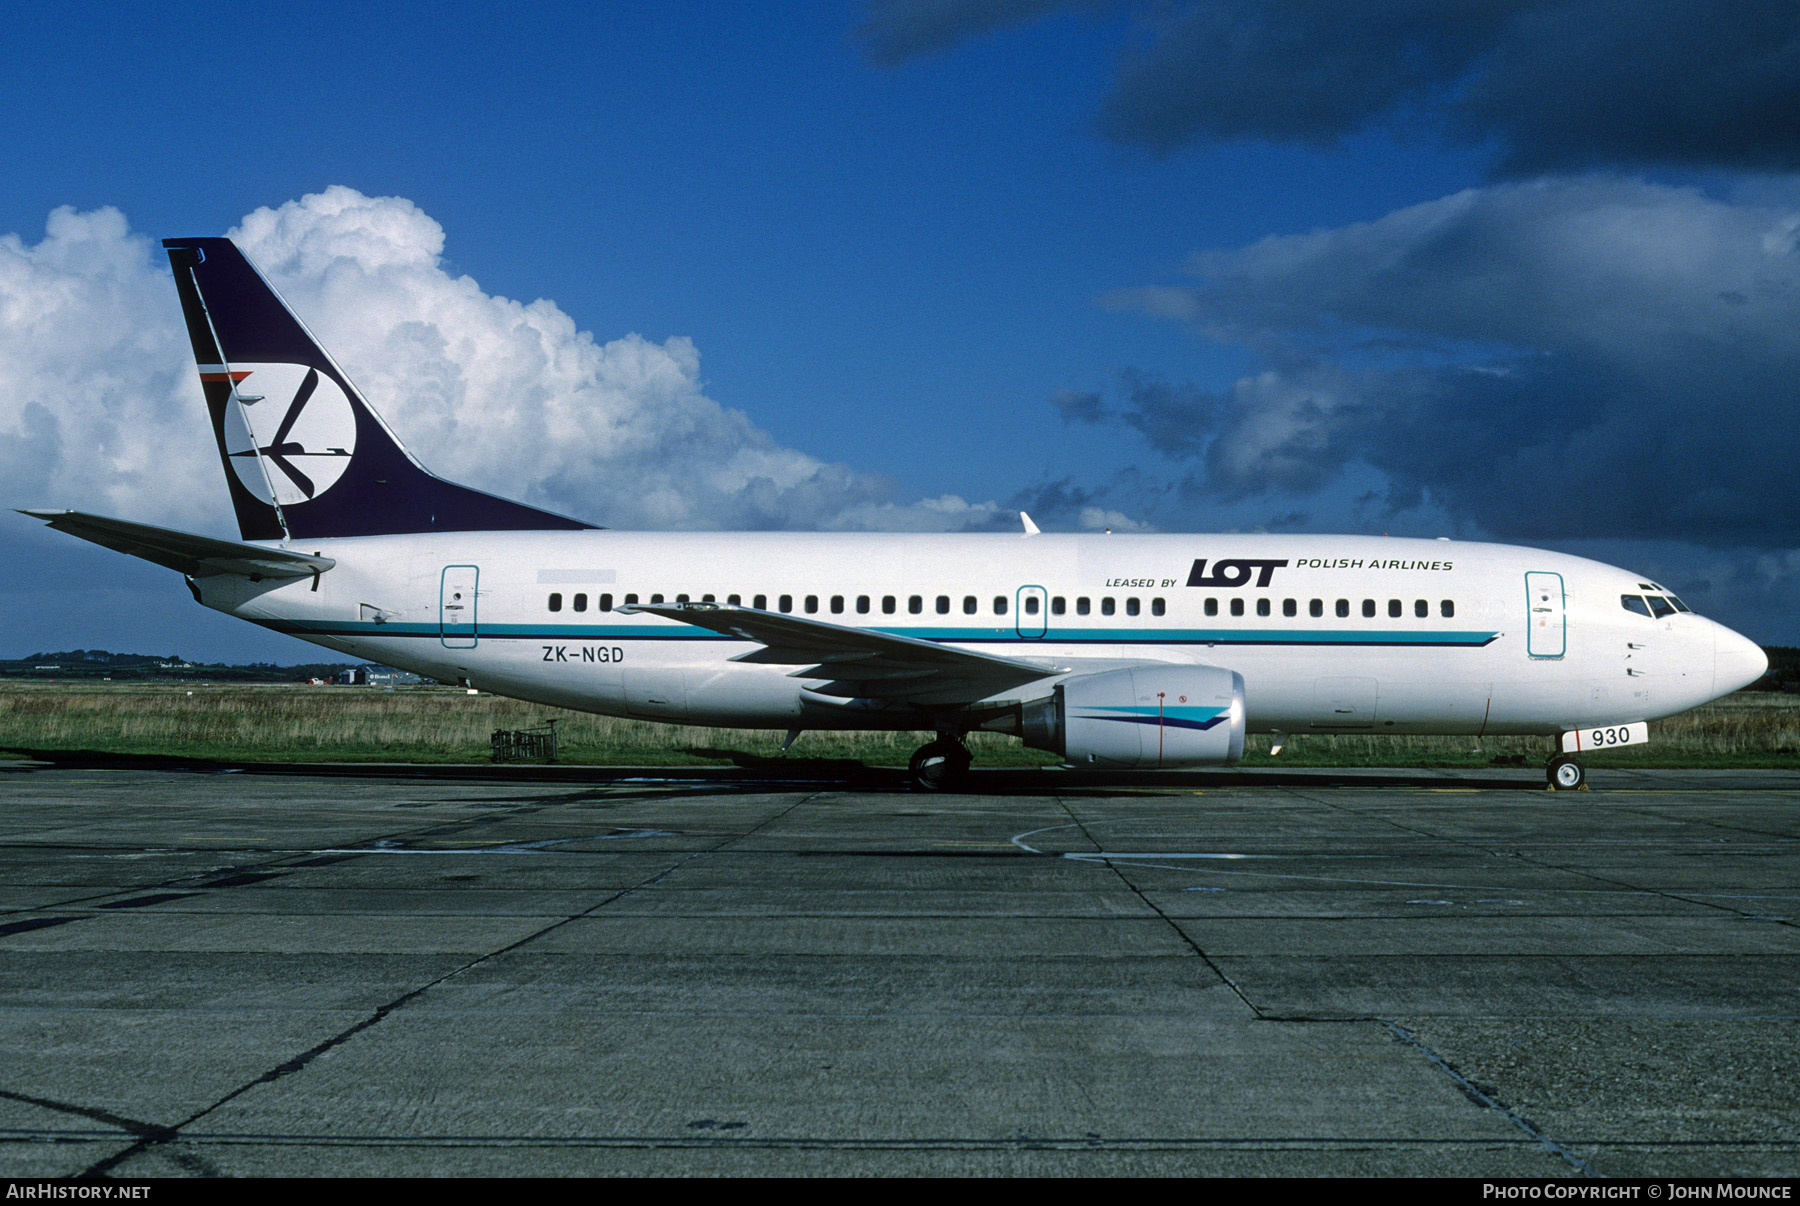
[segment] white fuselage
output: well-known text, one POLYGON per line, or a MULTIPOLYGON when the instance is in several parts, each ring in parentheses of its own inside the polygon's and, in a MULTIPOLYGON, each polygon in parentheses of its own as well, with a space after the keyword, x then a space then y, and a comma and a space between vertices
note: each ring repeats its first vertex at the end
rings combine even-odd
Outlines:
MULTIPOLYGON (((615 715, 719 726, 870 729, 932 727, 932 715, 917 708, 819 695, 792 667, 732 661, 759 646, 664 617, 620 611, 630 603, 727 602, 1065 667, 1072 674, 1139 662, 1219 666, 1242 674, 1250 731, 1484 734, 1545 733, 1647 720, 1685 710, 1748 683, 1764 665, 1758 647, 1722 626, 1686 611, 1654 617, 1626 608, 1621 599, 1667 594, 1627 571, 1564 554, 1492 544, 1343 536, 1189 535, 977 535, 610 532, 603 530, 359 537, 300 542, 292 550, 335 558, 336 566, 318 577, 254 583, 233 574, 199 578, 195 588, 207 605, 369 661, 536 702, 615 715)), ((1015 700, 1043 696, 1048 679, 1006 693, 1015 700)))

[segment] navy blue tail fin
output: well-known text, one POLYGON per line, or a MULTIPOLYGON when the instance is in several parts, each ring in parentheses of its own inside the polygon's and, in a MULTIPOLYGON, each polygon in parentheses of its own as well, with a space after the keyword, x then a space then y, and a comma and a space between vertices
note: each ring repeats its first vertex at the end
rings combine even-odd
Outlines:
POLYGON ((273 540, 449 531, 575 530, 594 526, 444 481, 431 474, 414 460, 268 282, 230 240, 222 238, 164 239, 241 532, 246 540, 273 540))

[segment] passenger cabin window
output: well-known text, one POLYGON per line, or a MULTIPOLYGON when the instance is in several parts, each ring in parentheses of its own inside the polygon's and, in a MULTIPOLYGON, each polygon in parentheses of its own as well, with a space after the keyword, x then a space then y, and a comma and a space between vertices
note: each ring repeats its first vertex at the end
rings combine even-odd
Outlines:
POLYGON ((1455 606, 1452 600, 1442 600, 1440 607, 1440 613, 1443 618, 1453 618, 1455 614, 1455 606))
POLYGON ((1113 598, 1104 596, 1101 600, 1101 614, 1107 616, 1115 615, 1115 602, 1113 598))
POLYGON ((1266 598, 1258 598, 1256 608, 1256 614, 1260 617, 1266 617, 1271 615, 1271 601, 1266 598))
POLYGON ((804 611, 808 614, 816 614, 819 609, 819 596, 809 595, 804 598, 804 611))
POLYGON ((1219 614, 1218 601, 1216 598, 1208 597, 1204 602, 1204 614, 1208 616, 1215 616, 1219 614))
POLYGON ((1373 618, 1376 614, 1376 604, 1374 600, 1370 599, 1364 599, 1362 606, 1362 615, 1366 618, 1373 618))
POLYGON ((785 594, 779 597, 778 604, 778 611, 786 615, 793 612, 793 596, 785 594))
POLYGON ((1076 602, 1076 615, 1086 616, 1090 614, 1090 600, 1086 597, 1077 597, 1076 602))
POLYGON ((832 596, 830 599, 830 610, 832 614, 842 614, 844 610, 844 603, 845 601, 843 596, 832 596))
POLYGON ((993 601, 993 605, 994 613, 1001 616, 1006 615, 1008 610, 1008 599, 1004 596, 996 596, 993 601))
POLYGON ((950 614, 950 597, 941 595, 936 597, 935 605, 937 614, 944 615, 950 614))
POLYGON ((767 596, 763 594, 758 594, 753 596, 751 606, 757 610, 767 610, 767 596))
POLYGON ((871 601, 869 596, 858 596, 856 602, 856 613, 865 615, 870 613, 871 609, 871 601))
POLYGON ((1414 610, 1415 617, 1420 618, 1428 618, 1430 613, 1429 603, 1426 600, 1420 599, 1415 601, 1414 610))
POLYGON ((883 614, 891 615, 895 613, 897 604, 896 597, 892 596, 883 596, 881 603, 881 610, 883 614))
POLYGON ((1230 600, 1230 614, 1235 617, 1239 617, 1245 615, 1245 604, 1243 599, 1239 597, 1230 600))
POLYGON ((551 612, 561 612, 563 605, 563 595, 559 592, 552 592, 548 598, 548 610, 551 612))
POLYGON ((1297 616, 1298 612, 1297 600, 1290 598, 1283 600, 1283 616, 1291 618, 1297 616))
POLYGON ((1125 599, 1126 610, 1126 614, 1130 616, 1136 616, 1140 614, 1140 601, 1135 597, 1125 599))
POLYGON ((1311 617, 1318 618, 1323 616, 1323 600, 1314 598, 1309 602, 1309 613, 1311 617))
POLYGON ((650 598, 650 605, 661 605, 664 601, 664 596, 660 593, 653 593, 650 598))
POLYGON ((1027 595, 1023 601, 1023 610, 1027 615, 1036 616, 1039 612, 1039 601, 1037 595, 1027 595))
POLYGON ((573 596, 572 605, 575 612, 586 612, 588 604, 588 599, 586 593, 578 593, 573 596))
POLYGON ((978 599, 974 596, 965 596, 962 605, 963 613, 967 615, 975 615, 978 611, 978 599))
POLYGON ((1165 615, 1166 611, 1166 604, 1163 598, 1153 598, 1151 606, 1152 614, 1159 617, 1165 615))
POLYGON ((1397 599, 1390 599, 1388 602, 1388 614, 1389 618, 1400 618, 1403 614, 1403 605, 1401 600, 1397 599))
POLYGON ((1348 599, 1340 599, 1336 601, 1336 615, 1340 618, 1347 618, 1350 614, 1350 607, 1348 599))
POLYGON ((1061 615, 1065 614, 1066 608, 1066 603, 1064 598, 1060 596, 1054 596, 1050 602, 1050 610, 1053 615, 1061 615))
POLYGON ((602 593, 598 599, 598 610, 605 612, 611 612, 613 609, 613 596, 609 593, 602 593))
POLYGON ((635 606, 638 602, 638 596, 634 593, 630 593, 625 596, 624 600, 625 606, 635 606))
POLYGON ((908 613, 916 615, 922 613, 923 609, 922 596, 909 596, 908 605, 908 613))

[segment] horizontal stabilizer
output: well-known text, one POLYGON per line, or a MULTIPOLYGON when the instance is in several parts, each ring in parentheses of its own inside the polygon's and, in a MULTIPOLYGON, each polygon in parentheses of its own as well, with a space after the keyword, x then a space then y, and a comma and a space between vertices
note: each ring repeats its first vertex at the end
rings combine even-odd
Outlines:
POLYGON ((303 577, 323 572, 335 566, 334 559, 222 540, 68 510, 23 510, 19 512, 45 521, 51 527, 116 551, 135 556, 190 576, 229 574, 267 578, 303 577))

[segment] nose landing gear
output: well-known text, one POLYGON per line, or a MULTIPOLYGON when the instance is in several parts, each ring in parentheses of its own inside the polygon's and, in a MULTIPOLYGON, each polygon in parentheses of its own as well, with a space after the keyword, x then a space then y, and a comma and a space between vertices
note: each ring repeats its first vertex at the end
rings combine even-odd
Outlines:
POLYGON ((1566 755, 1559 755, 1552 758, 1547 765, 1547 785, 1549 790, 1584 790, 1586 785, 1586 775, 1584 767, 1573 757, 1566 755))

